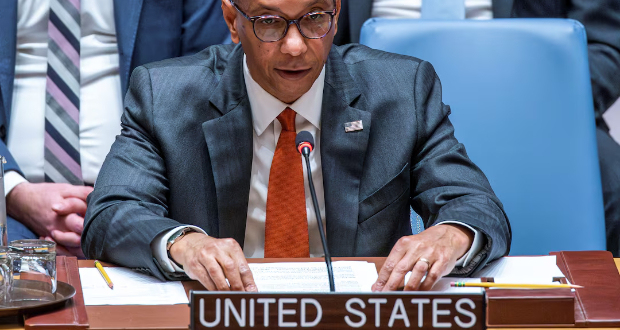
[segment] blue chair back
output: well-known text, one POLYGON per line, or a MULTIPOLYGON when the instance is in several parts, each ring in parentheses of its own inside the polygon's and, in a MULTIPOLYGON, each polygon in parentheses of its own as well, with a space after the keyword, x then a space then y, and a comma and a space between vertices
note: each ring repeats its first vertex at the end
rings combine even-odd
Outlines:
POLYGON ((598 161, 585 29, 581 24, 573 20, 553 19, 500 19, 484 21, 443 21, 371 19, 362 28, 361 43, 373 48, 418 57, 433 64, 442 82, 444 104, 450 104, 452 111, 450 118, 455 127, 455 136, 466 146, 469 156, 486 174, 495 192, 503 203, 511 224, 513 236, 511 255, 545 255, 552 251, 567 250, 605 250, 605 223, 598 161))

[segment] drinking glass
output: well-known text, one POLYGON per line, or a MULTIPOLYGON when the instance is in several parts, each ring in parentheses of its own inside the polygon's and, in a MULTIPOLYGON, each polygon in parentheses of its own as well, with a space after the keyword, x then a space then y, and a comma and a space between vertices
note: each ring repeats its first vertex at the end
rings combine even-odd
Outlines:
POLYGON ((0 305, 7 306, 10 302, 9 295, 12 281, 11 260, 9 253, 9 248, 3 245, 0 249, 0 305))
POLYGON ((11 302, 22 301, 51 301, 55 299, 55 294, 57 285, 56 272, 56 244, 53 242, 35 239, 13 240, 9 245, 12 268, 13 279, 10 292, 11 302))

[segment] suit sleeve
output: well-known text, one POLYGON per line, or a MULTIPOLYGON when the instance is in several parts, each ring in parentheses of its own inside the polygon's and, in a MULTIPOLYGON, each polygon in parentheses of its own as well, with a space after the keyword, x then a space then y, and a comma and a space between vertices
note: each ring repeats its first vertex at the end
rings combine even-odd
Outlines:
POLYGON ((124 112, 121 121, 122 131, 112 146, 99 174, 93 193, 89 195, 82 239, 82 248, 87 258, 104 260, 123 266, 149 272, 163 280, 164 276, 153 256, 150 244, 158 234, 181 225, 168 217, 167 201, 168 187, 165 163, 160 153, 155 132, 152 128, 153 105, 150 76, 147 68, 139 67, 132 74, 124 112))
POLYGON ((588 51, 593 97, 597 123, 602 124, 602 115, 620 96, 620 34, 618 30, 620 26, 620 6, 616 0, 565 0, 564 12, 558 12, 557 1, 532 1, 516 1, 513 10, 513 15, 517 17, 565 17, 577 20, 585 26, 588 40, 588 51))
POLYGON ((190 55, 198 52, 212 45, 231 43, 230 33, 223 17, 220 0, 184 0, 183 12, 182 39, 182 55, 190 55))
POLYGON ((602 122, 602 115, 620 96, 620 5, 614 0, 575 0, 568 13, 568 17, 579 21, 586 27, 588 42, 588 52, 590 67, 593 96, 597 122, 602 122))
POLYGON ((7 146, 4 142, 0 140, 0 155, 4 156, 6 160, 6 164, 4 164, 4 168, 5 172, 11 171, 15 171, 18 172, 22 177, 23 175, 17 163, 9 151, 7 146))
POLYGON ((452 274, 467 275, 482 267, 489 261, 507 254, 510 248, 511 236, 510 226, 501 203, 495 195, 482 171, 468 158, 465 148, 454 136, 454 128, 449 120, 450 108, 442 102, 441 84, 432 66, 427 62, 421 62, 416 74, 414 95, 416 111, 417 137, 411 171, 411 189, 412 207, 425 221, 426 228, 448 220, 466 224, 478 230, 486 236, 486 243, 465 267, 456 267, 452 274))
MULTIPOLYGON (((20 169, 13 157, 9 151, 7 146, 4 140, 0 140, 0 155, 4 156, 6 160, 6 164, 4 164, 4 168, 5 172, 8 171, 15 171, 19 173, 19 174, 23 176, 23 174, 20 169)), ((1 85, 0 87, 0 114, 6 114, 7 112, 4 107, 3 97, 2 92, 1 85)), ((7 126, 5 119, 4 122, 0 123, 3 126, 7 126)), ((8 132, 8 127, 4 129, 8 132)))

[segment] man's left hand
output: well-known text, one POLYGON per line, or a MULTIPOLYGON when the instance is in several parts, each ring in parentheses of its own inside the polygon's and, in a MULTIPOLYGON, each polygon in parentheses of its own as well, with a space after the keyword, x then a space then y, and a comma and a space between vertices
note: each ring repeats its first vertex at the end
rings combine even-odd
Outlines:
POLYGON ((420 290, 430 290, 437 280, 448 273, 454 268, 456 261, 468 251, 473 241, 473 232, 465 227, 454 224, 442 224, 431 227, 416 235, 403 237, 395 244, 379 273, 378 279, 372 287, 372 291, 392 291, 401 286, 407 273, 413 271, 408 281, 403 289, 407 291, 420 290), (420 282, 426 274, 424 282, 420 282))

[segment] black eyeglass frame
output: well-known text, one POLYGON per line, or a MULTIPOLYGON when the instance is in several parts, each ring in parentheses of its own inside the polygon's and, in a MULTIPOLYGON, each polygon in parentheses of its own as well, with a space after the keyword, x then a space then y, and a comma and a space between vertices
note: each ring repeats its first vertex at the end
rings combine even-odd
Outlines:
POLYGON ((288 31, 290 25, 294 23, 302 36, 308 39, 322 39, 330 32, 333 25, 334 16, 336 15, 337 11, 335 0, 334 1, 334 9, 331 11, 316 11, 307 13, 301 16, 300 18, 291 20, 285 18, 278 15, 265 15, 253 16, 251 17, 242 11, 236 4, 233 0, 228 0, 238 12, 253 24, 253 31, 255 35, 260 41, 265 42, 276 42, 281 40, 287 35, 288 31), (284 20, 286 24, 284 31, 281 36, 281 37, 276 40, 268 41, 263 40, 257 35, 255 27, 255 22, 259 19, 268 19, 271 18, 278 18, 284 20), (300 21, 307 16, 313 15, 315 14, 329 14, 330 16, 329 29, 325 33, 325 34, 319 37, 309 37, 304 34, 302 30, 300 25, 300 21))

